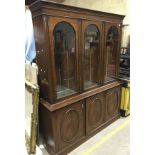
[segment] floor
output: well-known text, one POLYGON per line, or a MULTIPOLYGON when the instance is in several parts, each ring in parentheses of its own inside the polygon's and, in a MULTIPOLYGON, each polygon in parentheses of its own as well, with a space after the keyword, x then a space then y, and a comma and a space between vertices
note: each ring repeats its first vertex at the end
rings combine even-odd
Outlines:
MULTIPOLYGON (((125 117, 127 118, 121 118, 116 121, 106 128, 91 138, 87 141, 71 152, 67 155, 130 155, 130 117, 125 117)), ((42 151, 42 155, 49 155, 44 148, 41 148, 42 151)))

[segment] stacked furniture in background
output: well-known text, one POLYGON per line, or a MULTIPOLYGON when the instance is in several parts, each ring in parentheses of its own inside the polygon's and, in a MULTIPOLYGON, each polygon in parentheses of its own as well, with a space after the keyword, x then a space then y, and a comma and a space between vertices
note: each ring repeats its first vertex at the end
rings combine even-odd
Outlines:
POLYGON ((119 76, 121 81, 122 81, 121 96, 121 108, 120 106, 121 112, 121 116, 125 117, 129 115, 130 115, 130 44, 129 47, 123 48, 122 48, 120 56, 120 72, 119 76))
POLYGON ((120 56, 120 75, 119 75, 121 78, 125 78, 130 79, 130 48, 122 48, 122 50, 120 56))

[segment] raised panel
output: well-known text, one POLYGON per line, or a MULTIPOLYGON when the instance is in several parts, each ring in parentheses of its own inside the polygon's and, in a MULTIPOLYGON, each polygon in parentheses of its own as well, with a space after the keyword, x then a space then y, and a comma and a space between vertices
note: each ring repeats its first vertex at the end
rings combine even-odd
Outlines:
POLYGON ((91 102, 89 103, 88 108, 88 123, 92 126, 94 126, 100 121, 102 112, 102 103, 101 99, 97 98, 96 98, 91 102))
POLYGON ((50 147, 52 150, 56 151, 57 149, 56 141, 54 133, 54 129, 53 126, 54 126, 52 122, 52 117, 53 119, 55 115, 52 115, 55 113, 50 113, 48 109, 47 109, 41 104, 39 104, 39 132, 41 132, 41 136, 42 135, 45 142, 46 142, 46 146, 50 147))
POLYGON ((111 116, 117 111, 118 103, 118 96, 117 92, 113 92, 109 93, 107 97, 108 99, 107 98, 108 102, 107 107, 107 112, 109 116, 111 116))
POLYGON ((66 107, 61 109, 56 112, 56 128, 57 134, 56 136, 58 140, 58 148, 59 150, 68 146, 69 145, 73 144, 77 141, 85 136, 85 107, 83 103, 83 101, 79 102, 78 102, 66 107))
POLYGON ((105 97, 104 93, 102 93, 91 97, 87 99, 86 100, 86 130, 87 134, 91 133, 92 132, 101 125, 102 125, 102 124, 105 120, 105 97))
POLYGON ((108 91, 107 90, 106 99, 106 116, 107 120, 108 120, 115 116, 115 115, 119 114, 120 104, 120 87, 116 88, 114 88, 108 91))
POLYGON ((60 131, 61 139, 65 142, 70 142, 75 138, 78 133, 80 120, 79 114, 76 110, 72 109, 69 109, 64 115, 61 121, 60 127, 60 131), (67 134, 66 132, 67 130, 67 134))

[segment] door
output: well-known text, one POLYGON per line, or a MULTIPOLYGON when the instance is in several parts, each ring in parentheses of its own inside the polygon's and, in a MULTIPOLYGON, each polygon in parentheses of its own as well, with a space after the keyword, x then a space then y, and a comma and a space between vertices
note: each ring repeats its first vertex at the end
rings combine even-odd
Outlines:
POLYGON ((86 99, 86 133, 89 134, 93 132, 101 126, 106 120, 106 115, 105 111, 106 109, 105 110, 106 105, 105 98, 105 93, 101 93, 90 97, 86 99))
POLYGON ((105 26, 105 63, 106 61, 104 69, 105 71, 104 82, 106 83, 112 81, 114 81, 118 76, 119 61, 120 45, 121 34, 120 31, 120 24, 112 23, 106 23, 105 26))
POLYGON ((49 33, 50 42, 51 54, 51 67, 50 65, 52 78, 53 83, 52 88, 53 88, 53 92, 51 92, 55 101, 74 94, 78 93, 79 89, 78 59, 78 25, 77 20, 66 18, 50 17, 48 21, 49 33))
POLYGON ((85 106, 83 102, 84 101, 79 101, 81 102, 74 103, 71 105, 65 107, 57 111, 56 112, 56 120, 54 121, 54 125, 56 128, 56 137, 57 141, 58 149, 59 150, 68 146, 75 143, 81 139, 84 138, 85 134, 85 106))
POLYGON ((120 114, 120 87, 115 87, 117 88, 113 88, 107 91, 106 94, 106 117, 107 121, 120 114))
POLYGON ((100 63, 102 62, 101 55, 101 47, 102 29, 102 23, 100 22, 91 21, 83 20, 82 23, 82 62, 83 67, 82 68, 82 76, 83 90, 88 90, 92 88, 94 88, 100 85, 101 85, 101 81, 100 77, 101 73, 101 65, 100 63))

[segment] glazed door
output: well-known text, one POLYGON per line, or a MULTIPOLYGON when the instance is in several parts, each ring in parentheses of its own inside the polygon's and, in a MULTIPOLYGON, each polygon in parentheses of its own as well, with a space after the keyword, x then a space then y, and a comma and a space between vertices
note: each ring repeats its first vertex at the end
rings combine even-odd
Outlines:
POLYGON ((118 76, 119 61, 120 45, 121 33, 120 28, 120 24, 110 23, 106 23, 105 26, 105 63, 106 61, 104 69, 105 73, 104 80, 105 83, 115 80, 118 76))
POLYGON ((77 20, 66 18, 50 17, 48 21, 49 30, 49 34, 51 51, 51 72, 53 83, 54 83, 52 87, 53 88, 53 92, 51 92, 53 95, 54 100, 56 100, 75 94, 79 91, 78 62, 78 29, 77 20))
POLYGON ((120 87, 115 87, 117 88, 113 88, 107 91, 106 94, 106 119, 107 121, 111 119, 117 115, 121 114, 120 113, 120 87))
POLYGON ((89 21, 83 20, 82 23, 82 53, 83 51, 82 58, 82 66, 83 64, 82 71, 82 76, 83 90, 87 90, 98 86, 101 85, 101 81, 100 77, 101 73, 101 66, 100 62, 102 62, 101 57, 101 47, 102 29, 102 23, 93 21, 89 21))
POLYGON ((106 107, 105 109, 106 105, 105 98, 105 93, 100 93, 102 94, 98 94, 88 98, 87 100, 86 98, 86 133, 89 134, 93 132, 101 126, 106 120, 106 112, 105 114, 106 107))

